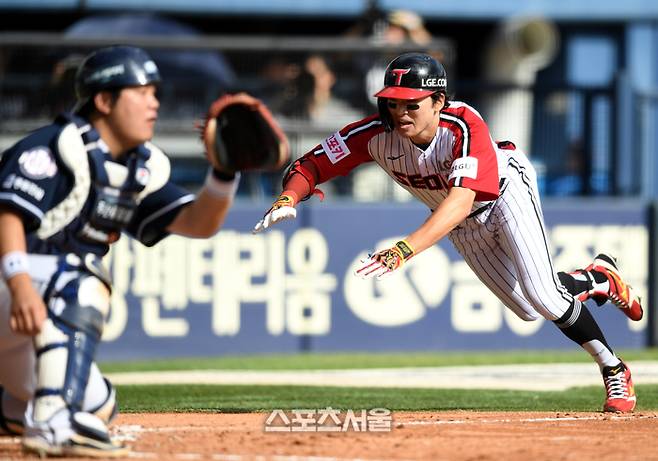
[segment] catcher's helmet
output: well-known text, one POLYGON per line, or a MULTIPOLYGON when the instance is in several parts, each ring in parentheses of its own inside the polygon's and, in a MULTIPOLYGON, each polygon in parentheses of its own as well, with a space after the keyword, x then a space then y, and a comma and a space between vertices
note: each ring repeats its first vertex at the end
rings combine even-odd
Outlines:
POLYGON ((118 89, 130 86, 142 86, 159 83, 161 79, 156 64, 146 52, 140 48, 129 46, 112 46, 110 47, 102 48, 88 55, 83 61, 77 71, 75 79, 75 88, 77 99, 77 103, 74 110, 78 110, 100 91, 118 89))
POLYGON ((430 55, 412 52, 403 54, 391 61, 385 71, 384 88, 374 95, 374 97, 400 99, 418 99, 440 91, 445 92, 447 88, 447 76, 443 65, 430 55))

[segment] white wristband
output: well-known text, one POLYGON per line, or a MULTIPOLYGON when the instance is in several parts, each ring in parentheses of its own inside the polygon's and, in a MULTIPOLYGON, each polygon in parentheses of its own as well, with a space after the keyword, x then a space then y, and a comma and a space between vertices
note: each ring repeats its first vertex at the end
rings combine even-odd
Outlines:
POLYGON ((21 273, 29 273, 29 266, 27 254, 22 251, 12 251, 1 257, 1 268, 2 274, 5 280, 8 280, 14 276, 21 273))
POLYGON ((235 195, 239 185, 240 177, 240 172, 236 172, 234 180, 228 181, 222 181, 218 179, 213 175, 212 170, 209 170, 204 184, 207 191, 216 198, 233 198, 235 195))

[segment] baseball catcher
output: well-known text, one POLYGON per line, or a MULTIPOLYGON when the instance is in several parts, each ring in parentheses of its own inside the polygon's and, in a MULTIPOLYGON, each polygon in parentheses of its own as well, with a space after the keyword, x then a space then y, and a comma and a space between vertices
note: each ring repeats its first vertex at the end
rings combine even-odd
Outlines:
POLYGON ((151 141, 160 105, 156 93, 161 80, 157 65, 143 49, 126 46, 101 48, 87 56, 76 73, 77 102, 73 111, 60 114, 50 125, 37 129, 4 152, 0 166, 0 365, 0 432, 22 434, 23 450, 43 456, 125 457, 128 449, 111 438, 107 427, 117 410, 115 390, 94 363, 107 318, 111 313, 110 292, 112 283, 101 259, 124 232, 148 247, 154 245, 171 234, 200 238, 211 237, 219 230, 234 199, 242 170, 277 169, 288 159, 287 140, 263 104, 246 94, 226 95, 212 104, 201 133, 211 165, 203 187, 196 196, 173 182, 168 156, 151 141))

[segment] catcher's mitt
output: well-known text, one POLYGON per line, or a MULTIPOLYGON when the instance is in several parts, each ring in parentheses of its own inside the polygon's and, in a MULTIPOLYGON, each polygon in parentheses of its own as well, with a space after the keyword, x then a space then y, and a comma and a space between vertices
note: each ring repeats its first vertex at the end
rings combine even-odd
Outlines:
POLYGON ((212 166, 218 170, 230 172, 256 170, 278 170, 290 160, 290 154, 288 140, 268 109, 261 101, 245 93, 225 94, 214 101, 209 110, 200 134, 206 149, 206 155, 212 166))

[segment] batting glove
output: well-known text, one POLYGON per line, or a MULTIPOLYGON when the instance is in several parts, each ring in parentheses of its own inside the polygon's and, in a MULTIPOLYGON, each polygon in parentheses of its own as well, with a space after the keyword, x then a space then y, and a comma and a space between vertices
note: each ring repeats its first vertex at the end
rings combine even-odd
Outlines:
POLYGON ((294 207, 294 199, 287 195, 281 195, 274 203, 264 216, 255 226, 252 232, 255 234, 263 231, 272 225, 284 220, 296 218, 296 210, 294 207))
POLYGON ((391 248, 383 250, 369 256, 368 258, 362 259, 360 264, 355 271, 355 275, 361 278, 366 279, 374 278, 380 280, 388 276, 394 271, 403 266, 406 261, 413 256, 414 251, 410 244, 404 240, 399 241, 391 248))

